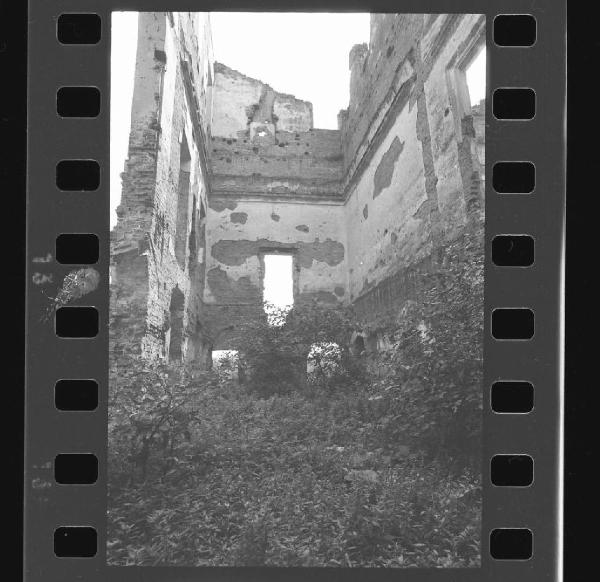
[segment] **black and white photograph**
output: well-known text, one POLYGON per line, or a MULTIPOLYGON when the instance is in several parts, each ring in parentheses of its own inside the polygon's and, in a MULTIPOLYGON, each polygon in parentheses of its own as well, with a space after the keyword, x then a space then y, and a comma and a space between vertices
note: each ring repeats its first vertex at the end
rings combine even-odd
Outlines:
POLYGON ((481 14, 440 14, 265 12, 113 12, 110 24, 110 308, 109 327, 107 564, 111 566, 242 566, 372 568, 481 568, 482 471, 488 471, 482 450, 484 298, 486 16, 481 14))

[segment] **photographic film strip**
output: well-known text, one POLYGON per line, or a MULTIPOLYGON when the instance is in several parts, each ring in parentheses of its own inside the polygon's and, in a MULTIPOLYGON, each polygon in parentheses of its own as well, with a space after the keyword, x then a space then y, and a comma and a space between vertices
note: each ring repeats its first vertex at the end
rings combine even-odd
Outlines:
MULTIPOLYGON (((453 2, 434 1, 318 3, 232 2, 117 0, 33 0, 29 14, 26 464, 25 563, 27 580, 155 580, 303 578, 442 580, 548 580, 562 577, 562 319, 565 183, 566 11, 563 1, 549 8, 532 1, 453 2), (314 441, 298 467, 281 469, 280 482, 310 473, 313 492, 331 487, 335 517, 290 549, 308 526, 282 525, 287 514, 245 499, 239 529, 216 530, 215 552, 189 522, 174 534, 160 521, 169 503, 141 504, 137 518, 116 516, 118 495, 129 503, 175 474, 188 451, 198 431, 207 447, 206 425, 164 436, 164 445, 183 452, 152 452, 162 427, 144 434, 144 415, 132 405, 169 377, 169 362, 196 387, 209 377, 248 399, 254 366, 228 376, 215 352, 244 352, 235 335, 250 321, 256 293, 266 290, 270 257, 289 257, 292 312, 305 299, 355 310, 370 326, 354 327, 346 348, 338 338, 308 346, 309 375, 301 390, 321 384, 311 378, 311 355, 334 344, 335 371, 348 359, 374 375, 363 405, 376 419, 360 428, 361 449, 344 458, 353 441, 314 441), (402 421, 399 440, 373 445, 391 416, 378 407, 398 386, 378 358, 385 352, 393 362, 397 336, 374 328, 377 317, 393 308, 401 324, 425 295, 423 281, 454 264, 441 256, 458 246, 462 258, 469 227, 481 226, 483 281, 481 335, 482 368, 477 399, 481 426, 475 437, 476 469, 448 468, 448 487, 478 472, 479 487, 449 497, 429 516, 430 532, 419 521, 399 533, 387 488, 428 462, 402 421), (282 12, 372 13, 369 38, 357 40, 349 55, 350 102, 340 104, 336 128, 318 129, 316 104, 291 95, 284 84, 221 64, 209 51, 217 51, 218 22, 195 14, 230 12, 282 12), (130 93, 121 95, 114 64, 127 56, 115 54, 115 13, 136 13, 130 93), (114 162, 111 94, 122 100, 131 126, 124 130, 125 157, 114 162), (483 46, 485 89, 480 104, 470 103, 466 70, 483 46), (163 366, 152 380, 132 380, 129 356, 163 366), (127 438, 109 446, 110 431, 125 417, 139 421, 127 438), (121 385, 141 390, 119 414, 111 410, 121 385), (196 534, 199 551, 180 559, 177 544, 196 534), (471 511, 475 522, 455 532, 448 523, 471 511), (261 526, 266 546, 256 550, 246 539, 261 526), (324 477, 309 463, 319 454, 332 471, 324 477), (364 494, 364 522, 348 507, 364 494), (119 448, 134 442, 142 444, 135 461, 119 448), (112 178, 115 163, 121 164, 117 204, 112 178), (452 529, 445 546, 432 545, 443 528, 452 529)), ((436 321, 418 328, 425 356, 437 359, 436 321)), ((317 36, 299 26, 288 30, 289 44, 307 52, 317 36)), ((191 410, 191 427, 208 401, 188 396, 178 410, 191 410)), ((444 413, 467 405, 453 379, 444 413)), ((257 43, 282 34, 267 23, 254 31, 257 43)), ((270 393, 255 406, 263 410, 290 397, 270 393)), ((272 507, 291 503, 281 482, 272 507)), ((444 328, 457 345, 466 340, 458 328, 444 328)), ((236 460, 230 483, 246 470, 236 460)), ((464 299, 465 287, 440 302, 464 299)), ((225 471, 212 456, 207 472, 225 471)), ((270 320, 260 333, 279 327, 270 320)), ((434 507, 431 495, 420 512, 434 507)), ((202 519, 213 523, 208 505, 202 519)), ((471 446, 466 435, 457 450, 471 446)), ((196 475, 193 487, 206 487, 196 475)))

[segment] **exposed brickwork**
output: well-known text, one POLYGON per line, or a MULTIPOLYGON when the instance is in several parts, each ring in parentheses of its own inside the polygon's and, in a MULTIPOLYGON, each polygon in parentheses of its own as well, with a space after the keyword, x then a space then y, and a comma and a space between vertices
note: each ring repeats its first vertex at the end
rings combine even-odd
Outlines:
POLYGON ((277 131, 288 132, 306 132, 313 128, 313 119, 312 104, 290 95, 278 92, 262 81, 251 78, 221 63, 214 63, 215 81, 214 91, 215 99, 215 113, 212 126, 212 136, 231 138, 244 137, 248 135, 250 123, 269 123, 275 126, 277 131))
POLYGON ((395 137, 389 148, 383 156, 380 161, 375 172, 374 179, 374 183, 373 198, 375 198, 380 194, 383 189, 388 187, 391 183, 396 163, 401 153, 405 143, 399 141, 398 137, 395 137))
POLYGON ((389 91, 394 87, 395 77, 401 70, 408 53, 420 37, 424 26, 425 15, 389 14, 372 14, 371 19, 370 43, 368 48, 364 45, 357 45, 357 50, 353 50, 350 55, 351 84, 350 91, 350 103, 342 129, 344 134, 343 138, 346 168, 357 156, 362 142, 367 138, 377 112, 385 103, 389 91))
POLYGON ((212 190, 215 194, 224 193, 239 193, 270 196, 277 195, 286 197, 341 198, 342 156, 340 134, 337 130, 314 129, 306 132, 292 132, 278 131, 263 138, 257 135, 252 140, 248 134, 238 138, 212 137, 211 146, 212 190))
POLYGON ((205 227, 207 183, 207 168, 204 141, 208 126, 210 107, 208 82, 211 64, 201 32, 207 25, 200 15, 180 14, 175 18, 164 13, 140 13, 138 45, 128 160, 123 175, 123 188, 121 204, 118 209, 118 222, 112 233, 111 308, 111 350, 117 355, 128 348, 149 358, 168 358, 189 362, 195 362, 203 349, 203 315, 201 290, 204 284, 205 227), (185 149, 185 160, 180 159, 185 149))

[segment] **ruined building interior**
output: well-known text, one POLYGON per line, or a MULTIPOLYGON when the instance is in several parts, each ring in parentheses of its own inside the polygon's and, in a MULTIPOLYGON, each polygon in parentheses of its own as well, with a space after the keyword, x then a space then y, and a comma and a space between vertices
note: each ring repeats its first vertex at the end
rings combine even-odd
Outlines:
POLYGON ((128 350, 148 359, 182 362, 202 370, 210 367, 212 350, 235 349, 236 325, 262 312, 265 257, 274 253, 291 257, 294 303, 313 300, 327 304, 352 304, 365 321, 399 308, 418 291, 418 272, 435 267, 435 250, 460 236, 468 224, 483 221, 485 101, 471 105, 465 72, 485 43, 485 17, 481 15, 371 14, 369 44, 354 45, 348 57, 351 74, 349 107, 338 112, 338 130, 313 128, 313 105, 213 60, 208 13, 140 13, 128 156, 124 168, 117 224, 111 234, 111 354, 116 357, 128 350))

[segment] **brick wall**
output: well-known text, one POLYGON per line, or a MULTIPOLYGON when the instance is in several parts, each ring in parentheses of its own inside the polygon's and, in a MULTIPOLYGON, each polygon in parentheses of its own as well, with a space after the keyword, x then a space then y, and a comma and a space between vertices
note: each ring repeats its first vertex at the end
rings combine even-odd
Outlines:
POLYGON ((291 132, 305 132, 313 128, 312 104, 290 95, 278 92, 262 81, 249 77, 221 63, 215 63, 214 112, 212 123, 212 135, 220 137, 231 138, 244 137, 248 131, 250 123, 267 121, 273 124, 278 131, 291 132))
POLYGON ((262 137, 256 135, 253 140, 248 136, 236 138, 211 137, 211 166, 213 178, 212 189, 213 193, 230 192, 258 195, 302 196, 341 197, 340 182, 342 175, 342 156, 339 130, 313 130, 306 132, 291 132, 277 131, 274 135, 262 137))

